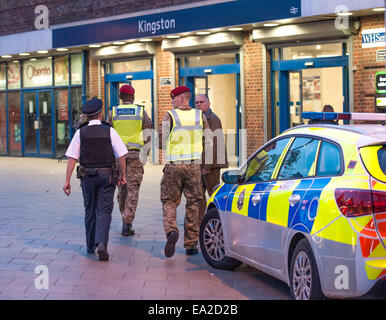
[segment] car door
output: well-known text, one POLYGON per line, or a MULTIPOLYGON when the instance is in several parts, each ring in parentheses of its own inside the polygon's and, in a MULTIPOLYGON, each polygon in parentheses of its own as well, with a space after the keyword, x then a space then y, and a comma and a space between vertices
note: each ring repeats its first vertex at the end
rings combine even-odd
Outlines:
POLYGON ((284 149, 290 144, 291 137, 286 137, 269 143, 253 155, 248 161, 243 172, 242 183, 234 187, 230 193, 227 204, 227 222, 226 227, 227 242, 230 246, 230 250, 242 256, 252 260, 260 262, 262 259, 260 251, 261 247, 261 243, 260 236, 263 231, 261 221, 261 205, 264 205, 263 196, 271 184, 271 178, 282 154, 284 149))
POLYGON ((292 227, 305 232, 309 232, 306 221, 309 219, 307 209, 310 204, 311 191, 314 180, 317 158, 317 154, 320 144, 320 140, 312 137, 296 137, 287 151, 283 160, 275 173, 274 180, 265 192, 264 197, 267 205, 261 209, 261 220, 265 221, 261 235, 261 252, 263 264, 270 268, 279 270, 284 269, 285 245, 288 234, 292 227))

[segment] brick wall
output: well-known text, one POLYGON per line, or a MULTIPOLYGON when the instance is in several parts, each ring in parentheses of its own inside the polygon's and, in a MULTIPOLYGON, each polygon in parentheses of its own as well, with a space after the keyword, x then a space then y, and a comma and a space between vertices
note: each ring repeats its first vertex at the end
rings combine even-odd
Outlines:
POLYGON ((3 35, 31 31, 35 30, 34 23, 36 15, 35 10, 36 6, 41 5, 46 5, 49 11, 49 26, 90 19, 106 17, 134 12, 161 8, 203 1, 201 0, 112 0, 108 1, 104 0, 33 0, 0 0, 0 36, 3 35))
POLYGON ((358 35, 353 37, 353 45, 354 49, 353 64, 357 69, 354 73, 354 112, 375 112, 375 93, 376 95, 375 86, 375 74, 379 71, 385 71, 385 62, 376 62, 376 50, 385 49, 384 47, 370 48, 362 48, 362 30, 381 28, 384 27, 384 14, 370 17, 362 17, 361 20, 362 26, 361 31, 358 35))
POLYGON ((245 124, 247 131, 247 156, 251 155, 254 151, 264 143, 264 120, 263 97, 263 79, 262 44, 254 42, 249 39, 249 34, 244 34, 244 84, 245 94, 244 98, 245 104, 245 124))

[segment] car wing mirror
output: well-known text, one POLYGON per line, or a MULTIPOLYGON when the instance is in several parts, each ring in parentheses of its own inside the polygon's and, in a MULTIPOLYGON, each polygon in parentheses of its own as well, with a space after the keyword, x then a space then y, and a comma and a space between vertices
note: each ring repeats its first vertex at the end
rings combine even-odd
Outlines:
POLYGON ((226 184, 238 184, 240 181, 241 180, 241 176, 238 169, 232 169, 234 170, 229 170, 224 172, 222 175, 222 181, 226 184))

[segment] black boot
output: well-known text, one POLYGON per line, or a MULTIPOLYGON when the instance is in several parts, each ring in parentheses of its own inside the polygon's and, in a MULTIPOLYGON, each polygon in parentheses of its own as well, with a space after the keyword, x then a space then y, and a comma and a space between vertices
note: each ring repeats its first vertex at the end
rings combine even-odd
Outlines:
POLYGON ((121 234, 124 236, 131 236, 135 234, 135 232, 133 228, 132 229, 132 225, 131 223, 129 224, 123 223, 122 226, 122 230, 121 234))
POLYGON ((109 255, 107 251, 107 249, 103 242, 99 242, 97 246, 97 254, 100 261, 108 261, 109 259, 109 255))
POLYGON ((198 249, 195 245, 195 247, 186 249, 186 255, 194 255, 198 254, 198 249))

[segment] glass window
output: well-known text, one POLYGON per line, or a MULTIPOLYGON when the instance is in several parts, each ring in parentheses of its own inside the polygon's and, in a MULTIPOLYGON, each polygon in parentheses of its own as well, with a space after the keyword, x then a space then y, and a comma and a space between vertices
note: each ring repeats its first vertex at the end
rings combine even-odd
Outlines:
POLYGON ((335 56, 342 56, 342 43, 330 43, 326 44, 317 44, 300 46, 296 46, 283 48, 283 55, 282 59, 285 60, 303 59, 316 58, 330 57, 335 56))
POLYGON ((5 155, 3 154, 7 154, 7 139, 6 120, 6 104, 5 93, 0 93, 0 154, 5 155))
POLYGON ((0 90, 5 90, 6 88, 6 73, 5 75, 6 65, 4 64, 0 64, 0 90))
POLYGON ((67 56, 58 56, 60 57, 55 57, 54 62, 54 68, 55 72, 54 75, 55 86, 60 86, 69 85, 69 57, 67 56))
POLYGON ((317 169, 317 176, 327 176, 336 175, 340 174, 342 167, 342 157, 339 147, 333 144, 323 141, 321 145, 318 164, 317 169))
POLYGON ((233 53, 219 53, 221 54, 204 55, 200 55, 190 56, 181 59, 181 67, 190 67, 207 66, 216 65, 231 64, 235 64, 236 62, 236 55, 233 53))
POLYGON ((245 182, 258 182, 270 180, 277 163, 284 149, 289 142, 290 138, 286 138, 275 141, 258 153, 249 161, 245 176, 245 182))
POLYGON ((9 139, 9 154, 18 156, 21 155, 21 118, 20 95, 20 91, 14 92, 9 92, 7 96, 8 107, 9 119, 8 133, 9 139))
POLYGON ((7 77, 8 89, 20 89, 21 76, 20 71, 20 62, 18 61, 12 61, 14 62, 10 62, 7 67, 7 77))
POLYGON ((314 175, 316 154, 318 148, 319 140, 309 138, 299 137, 295 139, 286 155, 280 170, 278 177, 278 179, 299 179, 314 175))
POLYGON ((28 60, 23 62, 23 87, 33 87, 52 86, 52 58, 44 58, 46 59, 28 60))
POLYGON ((78 54, 72 54, 71 57, 71 84, 73 85, 82 84, 82 54, 80 53, 78 54))
POLYGON ((71 136, 73 136, 77 128, 86 120, 85 117, 82 117, 81 109, 82 101, 82 92, 81 88, 71 88, 71 107, 72 121, 71 136))
POLYGON ((130 72, 147 71, 151 70, 151 60, 149 59, 144 59, 142 60, 133 60, 129 61, 115 62, 111 64, 112 66, 112 73, 125 73, 130 72))
POLYGON ((55 109, 56 131, 56 155, 59 156, 65 154, 67 148, 69 143, 69 110, 68 105, 69 107, 68 90, 66 89, 59 89, 54 92, 55 109))

